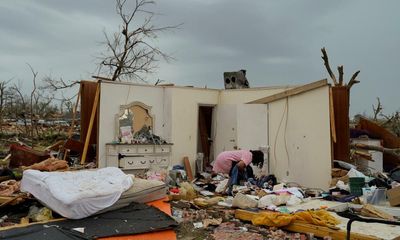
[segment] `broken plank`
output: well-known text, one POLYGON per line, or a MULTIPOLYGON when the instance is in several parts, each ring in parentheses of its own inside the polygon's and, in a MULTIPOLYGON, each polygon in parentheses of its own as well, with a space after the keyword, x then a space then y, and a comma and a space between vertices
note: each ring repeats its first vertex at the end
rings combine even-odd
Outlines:
MULTIPOLYGON (((296 222, 281 228, 289 231, 303 233, 313 233, 315 236, 320 237, 330 236, 333 239, 337 239, 339 240, 346 239, 347 233, 346 231, 329 228, 330 227, 319 226, 300 221, 296 221, 296 222)), ((235 212, 235 218, 239 219, 243 221, 251 221, 255 215, 259 213, 238 209, 235 212)), ((372 236, 356 233, 351 233, 351 240, 376 240, 380 238, 377 238, 372 236)))
MULTIPOLYGON (((314 225, 312 224, 300 222, 297 221, 287 226, 283 227, 283 229, 294 232, 305 233, 313 233, 315 236, 320 237, 324 237, 328 236, 332 238, 332 239, 343 240, 341 239, 346 239, 347 233, 346 231, 332 229, 328 227, 314 225)), ((363 234, 355 233, 351 233, 351 240, 374 240, 381 239, 376 237, 363 234)))
POLYGON ((190 162, 188 157, 184 157, 183 159, 184 163, 184 167, 189 181, 192 181, 193 179, 192 168, 191 170, 190 162))
POLYGON ((297 87, 276 94, 266 97, 255 100, 247 103, 248 104, 265 104, 282 99, 288 97, 300 94, 320 87, 328 85, 327 79, 323 79, 323 80, 318 81, 307 84, 297 87))
POLYGON ((66 220, 66 218, 55 218, 57 219, 53 219, 45 221, 36 222, 28 223, 27 224, 25 220, 24 219, 23 223, 13 225, 4 227, 0 227, 0 231, 12 229, 17 228, 27 227, 28 226, 40 224, 44 224, 49 223, 56 222, 64 220, 66 220))

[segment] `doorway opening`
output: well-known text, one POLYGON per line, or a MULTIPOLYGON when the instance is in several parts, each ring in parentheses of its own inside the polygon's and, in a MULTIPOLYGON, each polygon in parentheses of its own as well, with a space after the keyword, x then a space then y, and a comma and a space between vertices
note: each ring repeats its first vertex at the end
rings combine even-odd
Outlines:
POLYGON ((196 169, 196 173, 201 172, 212 166, 210 164, 213 159, 212 156, 212 149, 213 141, 212 134, 213 130, 212 128, 213 118, 213 114, 214 106, 199 106, 198 117, 198 139, 197 150, 196 169))

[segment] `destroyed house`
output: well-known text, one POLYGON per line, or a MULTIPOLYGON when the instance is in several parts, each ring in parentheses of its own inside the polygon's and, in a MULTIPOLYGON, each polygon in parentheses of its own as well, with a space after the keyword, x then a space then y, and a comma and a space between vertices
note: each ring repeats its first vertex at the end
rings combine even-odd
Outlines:
POLYGON ((156 86, 98 80, 97 82, 81 81, 82 104, 81 109, 81 136, 85 137, 93 116, 90 144, 97 144, 97 164, 100 168, 112 166, 119 167, 127 173, 158 167, 171 167, 181 163, 184 157, 188 158, 194 172, 198 153, 203 153, 203 165, 209 165, 220 151, 239 149, 255 149, 264 151, 265 161, 263 172, 271 174, 275 174, 280 181, 297 183, 306 187, 327 189, 331 179, 332 151, 332 105, 331 88, 326 79, 299 86, 263 87, 236 89, 217 89, 186 87, 170 85, 156 86), (121 144, 123 129, 122 125, 128 115, 131 122, 129 129, 134 133, 140 131, 144 126, 165 142, 156 142, 145 144, 130 141, 125 144, 121 144), (93 108, 96 95, 98 100, 98 107, 93 108))

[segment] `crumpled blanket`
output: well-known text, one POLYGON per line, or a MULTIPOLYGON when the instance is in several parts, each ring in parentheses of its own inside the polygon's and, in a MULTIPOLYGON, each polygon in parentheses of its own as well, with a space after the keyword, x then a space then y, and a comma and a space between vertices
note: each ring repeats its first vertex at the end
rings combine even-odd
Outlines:
POLYGON ((288 214, 276 212, 264 212, 256 214, 252 219, 252 223, 255 225, 263 225, 271 227, 281 227, 289 225, 297 221, 301 221, 320 226, 333 227, 341 222, 333 216, 326 210, 307 210, 309 211, 304 211, 291 214, 288 214))

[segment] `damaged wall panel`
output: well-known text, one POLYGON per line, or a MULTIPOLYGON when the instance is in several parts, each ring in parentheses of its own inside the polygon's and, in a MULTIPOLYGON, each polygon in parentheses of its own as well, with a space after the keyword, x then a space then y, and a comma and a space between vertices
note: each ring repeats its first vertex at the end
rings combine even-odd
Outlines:
POLYGON ((280 181, 295 182, 307 187, 315 187, 325 189, 329 188, 329 183, 331 179, 331 149, 329 99, 329 86, 327 85, 297 95, 282 99, 269 103, 269 128, 270 162, 270 172, 275 174, 280 181))

